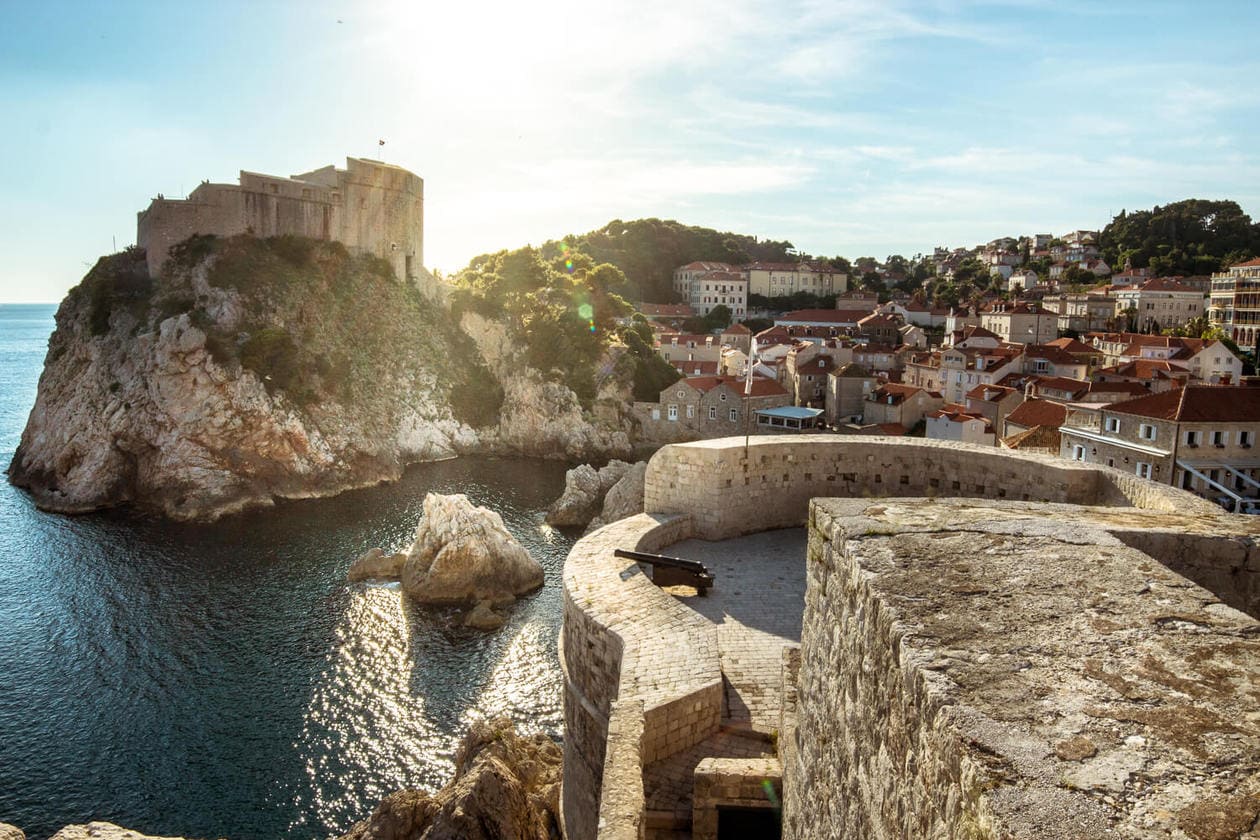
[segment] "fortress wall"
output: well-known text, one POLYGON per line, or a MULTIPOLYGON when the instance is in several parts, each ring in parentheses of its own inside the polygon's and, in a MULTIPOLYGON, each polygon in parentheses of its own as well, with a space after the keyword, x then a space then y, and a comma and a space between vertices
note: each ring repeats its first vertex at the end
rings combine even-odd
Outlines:
POLYGON ((1247 837, 1260 816, 1260 719, 1253 713, 1260 684, 1260 625, 1061 506, 945 500, 824 500, 812 504, 797 718, 782 735, 792 742, 784 768, 784 837, 792 838, 868 837, 1072 838, 1101 836, 1219 838, 1247 837))
POLYGON ((645 506, 648 511, 691 514, 699 537, 718 540, 771 528, 799 526, 805 522, 809 500, 815 497, 963 497, 1133 506, 1150 510, 1220 512, 1216 506, 1192 494, 1130 476, 1115 470, 1084 465, 1050 456, 1027 454, 961 443, 919 439, 814 435, 751 437, 746 451, 743 438, 727 438, 666 446, 650 460, 645 481, 645 506))
POLYGON ((137 233, 137 246, 145 249, 150 276, 157 277, 173 246, 195 234, 222 231, 221 235, 233 235, 246 232, 239 188, 233 185, 205 184, 197 188, 187 200, 155 199, 148 209, 138 214, 137 233))
POLYGON ((423 181, 417 176, 400 168, 349 157, 346 171, 341 177, 344 200, 344 210, 336 238, 353 248, 382 257, 390 261, 398 278, 403 281, 408 277, 407 264, 410 256, 411 274, 416 276, 423 264, 423 181))
MULTIPOLYGON (((1108 531, 1127 545, 1153 557, 1171 570, 1191 580, 1213 593, 1228 605, 1260 620, 1260 545, 1255 534, 1242 533, 1243 529, 1252 524, 1253 517, 1220 514, 1215 518, 1223 525, 1218 533, 1191 533, 1166 527, 1114 527, 1108 531)), ((1259 522, 1248 531, 1260 530, 1259 522)))
POLYGON ((641 826, 643 807, 641 771, 644 764, 689 748, 718 730, 721 708, 721 682, 715 626, 656 587, 634 562, 613 557, 614 548, 654 551, 691 536, 690 518, 643 515, 616 522, 580 540, 568 555, 564 572, 564 617, 561 658, 565 679, 565 771, 562 797, 566 834, 571 837, 596 837, 596 825, 641 826))
MULTIPOLYGON (((564 567, 565 609, 562 635, 566 728, 563 807, 568 837, 630 838, 642 831, 642 765, 694 744, 717 729, 721 699, 715 627, 655 587, 635 564, 611 557, 615 547, 654 551, 692 536, 715 539, 805 523, 811 496, 853 494, 858 499, 825 501, 884 518, 874 530, 889 539, 908 529, 949 530, 936 523, 945 510, 969 523, 958 556, 979 557, 983 578, 963 587, 941 612, 961 616, 966 624, 943 647, 968 639, 969 627, 991 627, 971 599, 996 591, 1013 635, 1050 620, 1043 605, 1064 609, 1063 622, 1088 614, 1094 634, 1118 632, 1125 646, 1160 634, 1168 621, 1183 630, 1178 613, 1167 612, 1126 629, 1109 624, 1111 586, 1125 579, 1120 597, 1155 592, 1152 603, 1188 609, 1191 627, 1245 619, 1225 606, 1253 603, 1260 575, 1260 520, 1226 514, 1198 497, 1097 466, 943 441, 814 436, 754 437, 746 454, 742 437, 675 445, 660 450, 649 463, 645 501, 648 513, 614 523, 577 542, 564 567), (1052 532, 1063 546, 1040 541, 1023 554, 992 543, 1022 529, 1037 537, 1052 532), (1090 599, 1091 612, 1042 597, 1043 590, 1090 599), (1210 586, 1225 603, 1151 561, 1151 557, 1210 586), (1094 574, 1088 560, 1116 565, 1120 578, 1094 574), (974 534, 986 529, 995 533, 986 544, 974 534), (1012 558, 990 567, 990 554, 1012 558)), ((857 774, 848 778, 880 813, 916 814, 922 825, 951 825, 963 836, 988 837, 996 803, 1011 792, 976 798, 971 784, 990 785, 984 750, 969 758, 950 716, 925 684, 952 670, 900 657, 904 638, 886 603, 873 595, 821 602, 839 576, 810 560, 806 643, 818 648, 811 677, 800 671, 799 694, 792 689, 797 660, 784 665, 785 692, 802 715, 862 716, 879 762, 888 760, 876 722, 882 719, 913 746, 931 745, 930 767, 904 752, 900 770, 922 772, 918 789, 899 777, 880 799, 872 792, 883 777, 857 774), (909 799, 937 789, 949 791, 954 804, 909 799), (845 650, 862 673, 844 672, 835 659, 845 650), (948 804, 953 822, 935 822, 948 804), (873 673, 880 683, 858 684, 873 673)), ((823 784, 826 801, 796 801, 822 821, 798 837, 845 836, 831 819, 840 799, 838 778, 820 779, 815 771, 838 759, 834 720, 816 717, 813 733, 792 740, 792 709, 786 711, 780 741, 786 780, 793 772, 823 784)), ((1093 639, 1065 626, 1052 632, 1046 657, 1081 656, 1093 639)), ((839 551, 838 532, 816 524, 810 536, 810 556, 839 551)), ((1034 815, 1081 804, 1049 796, 1039 800, 1011 799, 1034 815)), ((1108 659, 1072 666, 1094 671, 1105 686, 1126 685, 1108 659)), ((914 557, 919 569, 938 569, 947 553, 936 554, 934 541, 914 557)), ((1172 675, 1144 697, 1177 700, 1172 675)), ((1025 686, 1012 693, 1014 708, 1031 709, 1030 696, 1025 686)), ((849 836, 904 836, 861 832, 849 836)))
MULTIPOLYGON (((194 234, 234 235, 248 233, 261 237, 289 234, 342 242, 353 251, 373 254, 389 261, 400 280, 423 275, 423 180, 399 167, 348 157, 346 170, 325 167, 294 179, 241 171, 239 185, 203 183, 184 200, 155 199, 147 210, 138 213, 137 245, 145 249, 151 276, 158 276, 172 246, 194 234)), ((422 291, 433 292, 420 282, 422 291)))

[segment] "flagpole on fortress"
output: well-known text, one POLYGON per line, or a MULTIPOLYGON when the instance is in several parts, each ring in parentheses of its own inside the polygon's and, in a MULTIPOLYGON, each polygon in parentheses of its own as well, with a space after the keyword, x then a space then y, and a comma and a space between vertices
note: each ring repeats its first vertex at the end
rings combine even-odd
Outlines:
POLYGON ((745 445, 744 449, 745 463, 747 463, 749 443, 750 405, 753 371, 756 355, 756 341, 754 336, 751 341, 749 354, 747 362, 745 388, 745 445))

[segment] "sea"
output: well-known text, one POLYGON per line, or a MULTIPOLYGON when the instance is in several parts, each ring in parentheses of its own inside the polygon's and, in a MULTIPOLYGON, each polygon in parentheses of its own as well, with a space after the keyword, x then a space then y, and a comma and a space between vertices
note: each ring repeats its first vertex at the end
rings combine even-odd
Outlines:
MULTIPOLYGON (((69 517, 39 512, 25 493, 0 481, 0 822, 13 823, 38 840, 68 824, 103 819, 152 835, 234 838, 323 838, 344 832, 392 790, 407 787, 435 790, 450 780, 458 741, 472 719, 508 714, 523 729, 561 736, 561 677, 557 655, 563 560, 578 534, 553 529, 543 523, 543 510, 563 489, 565 464, 530 460, 465 457, 412 467, 399 482, 322 499, 286 502, 209 525, 176 524, 123 511, 69 517), (349 562, 374 545, 390 549, 408 544, 427 492, 458 493, 495 510, 546 571, 544 588, 517 601, 507 625, 491 634, 459 628, 450 613, 416 607, 393 585, 347 584, 349 562)), ((9 465, 34 401, 56 306, 0 304, 0 469, 9 465)))

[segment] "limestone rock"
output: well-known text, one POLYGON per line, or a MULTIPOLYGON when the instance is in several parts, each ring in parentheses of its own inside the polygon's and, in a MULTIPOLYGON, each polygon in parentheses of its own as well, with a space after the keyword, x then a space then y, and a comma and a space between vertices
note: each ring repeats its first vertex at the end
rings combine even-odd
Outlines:
POLYGON ((521 737, 508 720, 475 721, 457 752, 454 780, 435 795, 413 790, 398 791, 385 798, 372 815, 356 824, 339 840, 434 840, 457 837, 466 840, 548 840, 560 836, 559 799, 562 754, 559 747, 543 735, 521 737))
POLYGON ((589 464, 583 464, 568 471, 564 493, 549 509, 546 516, 547 523, 556 526, 567 526, 586 525, 598 514, 606 494, 620 481, 631 468, 631 464, 618 460, 612 460, 604 467, 597 470, 589 464))
POLYGON ((472 312, 461 315, 461 328, 475 340, 482 355, 504 388, 504 399, 497 428, 479 434, 480 443, 486 450, 556 459, 596 459, 627 456, 634 449, 627 429, 632 427, 632 383, 626 367, 617 363, 624 347, 615 346, 599 364, 596 373, 598 385, 595 403, 590 412, 585 411, 576 394, 562 383, 552 381, 541 372, 529 367, 522 358, 518 343, 511 338, 505 325, 472 312))
POLYGON ((591 521, 587 529, 587 533, 627 517, 644 512, 644 497, 647 462, 642 461, 631 466, 608 492, 604 499, 601 513, 591 521))
POLYGON ((180 840, 180 838, 167 838, 144 835, 108 822, 93 821, 85 824, 68 825, 52 836, 51 840, 180 840))
POLYGON ((506 617, 492 609, 490 600, 482 600, 466 615, 463 622, 465 626, 476 629, 489 631, 497 629, 506 623, 506 617))
POLYGON ((398 478, 409 463, 453 457, 477 442, 476 432, 454 419, 449 401, 449 338, 437 327, 446 314, 410 305, 402 287, 325 242, 313 245, 321 267, 310 272, 311 286, 281 282, 267 272, 277 259, 265 241, 242 236, 221 247, 248 260, 248 283, 213 282, 216 257, 150 280, 141 250, 103 258, 59 308, 34 406, 9 469, 10 481, 28 490, 41 509, 75 513, 126 504, 178 520, 212 520, 245 508, 273 505, 275 499, 325 496, 398 478))
POLYGON ((23 831, 15 826, 5 823, 0 823, 0 840, 25 840, 25 835, 23 831))
POLYGON ((444 495, 429 493, 423 502, 423 515, 403 566, 401 579, 404 591, 419 602, 432 604, 461 603, 500 599, 537 589, 543 582, 543 569, 508 531, 498 513, 472 504, 464 495, 444 495))
POLYGON ((403 564, 407 555, 402 552, 387 555, 378 547, 374 547, 353 562, 346 577, 349 581, 372 580, 396 580, 401 577, 403 564))

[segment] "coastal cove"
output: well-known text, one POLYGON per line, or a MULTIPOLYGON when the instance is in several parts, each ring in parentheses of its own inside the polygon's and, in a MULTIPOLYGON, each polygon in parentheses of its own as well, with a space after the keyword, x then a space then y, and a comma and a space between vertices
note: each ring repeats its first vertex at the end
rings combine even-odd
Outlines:
MULTIPOLYGON (((103 818, 151 834, 248 838, 325 836, 346 830, 386 793, 405 786, 435 789, 450 778, 453 747, 473 717, 502 714, 558 737, 562 721, 556 643, 561 611, 559 578, 565 555, 577 537, 542 525, 542 511, 564 488, 563 462, 468 457, 414 466, 397 483, 230 517, 215 525, 183 525, 119 513, 67 517, 39 512, 26 494, 6 483, 0 489, 0 818, 41 839, 65 824, 103 818), (514 605, 507 626, 491 634, 449 628, 442 615, 407 605, 396 587, 345 583, 349 562, 372 545, 391 547, 408 542, 428 492, 460 493, 501 513, 509 529, 545 567, 545 587, 514 605)), ((34 398, 55 306, 0 306, 0 460, 10 461, 34 398)))

